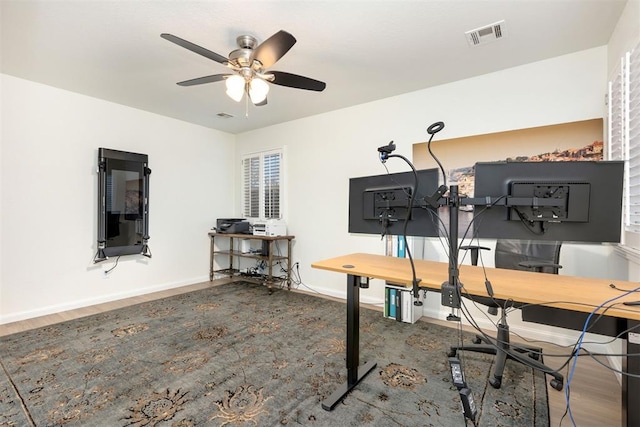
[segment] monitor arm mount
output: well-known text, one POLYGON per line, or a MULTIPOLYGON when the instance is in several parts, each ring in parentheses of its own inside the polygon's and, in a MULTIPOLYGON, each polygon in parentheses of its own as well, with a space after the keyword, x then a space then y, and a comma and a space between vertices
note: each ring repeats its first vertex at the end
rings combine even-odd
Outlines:
MULTIPOLYGON (((555 197, 513 197, 509 196, 495 197, 490 196, 475 198, 461 197, 458 185, 452 185, 448 187, 443 185, 439 187, 433 195, 423 198, 426 203, 435 208, 447 206, 449 210, 449 269, 448 281, 443 283, 441 289, 442 305, 460 309, 461 299, 460 289, 462 285, 459 279, 458 254, 459 254, 458 243, 459 232, 458 228, 459 210, 461 205, 483 206, 488 209, 494 206, 518 207, 523 206, 543 209, 550 208, 564 210, 567 205, 567 196, 555 197)), ((553 220, 543 216, 535 218, 520 218, 532 222, 543 222, 553 220)))
MULTIPOLYGON (((459 189, 458 185, 452 185, 448 187, 443 185, 431 196, 425 197, 426 201, 434 208, 446 206, 449 208, 449 229, 448 280, 441 285, 441 305, 450 307, 454 309, 461 307, 461 285, 459 278, 458 253, 459 255, 458 241, 459 229, 458 231, 459 209, 462 199, 459 195, 459 189), (444 195, 448 189, 448 195, 444 195)), ((451 320, 457 320, 457 316, 452 312, 448 319, 451 320)))
MULTIPOLYGON (((520 219, 533 230, 533 224, 540 223, 541 230, 544 232, 543 222, 559 220, 548 211, 566 211, 568 198, 565 191, 540 191, 538 196, 526 197, 502 196, 498 197, 490 196, 473 198, 465 197, 459 194, 459 188, 457 184, 448 186, 446 182, 446 176, 443 166, 431 150, 431 142, 435 134, 442 130, 445 126, 443 122, 436 122, 428 127, 427 131, 430 135, 427 146, 430 154, 439 166, 442 173, 444 183, 431 195, 425 197, 421 200, 414 200, 417 192, 417 174, 414 166, 408 159, 401 155, 393 153, 396 147, 393 141, 386 145, 378 148, 380 160, 383 164, 390 158, 397 157, 403 159, 412 169, 416 178, 416 190, 412 193, 402 235, 406 238, 406 226, 410 216, 411 208, 429 206, 435 209, 445 206, 449 208, 449 257, 448 280, 441 285, 442 305, 454 308, 461 308, 461 285, 459 278, 458 256, 459 252, 458 243, 459 232, 458 228, 459 210, 461 205, 483 206, 487 208, 494 206, 504 206, 513 208, 522 207, 530 207, 534 213, 530 219, 518 212, 520 219)), ((419 305, 417 298, 419 289, 418 284, 421 279, 416 278, 415 268, 408 244, 407 249, 412 269, 414 304, 419 305)))

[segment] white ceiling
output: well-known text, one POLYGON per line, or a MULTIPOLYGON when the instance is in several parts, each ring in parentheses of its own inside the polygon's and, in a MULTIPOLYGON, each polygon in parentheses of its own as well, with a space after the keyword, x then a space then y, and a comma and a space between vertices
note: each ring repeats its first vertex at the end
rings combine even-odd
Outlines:
POLYGON ((279 0, 179 1, 0 0, 1 54, 1 72, 7 74, 231 133, 238 133, 421 89, 607 44, 627 0, 425 0, 349 1, 279 0), (272 85, 266 107, 248 106, 248 118, 245 102, 237 103, 226 96, 223 82, 189 87, 176 86, 176 82, 228 71, 224 66, 162 39, 160 33, 171 33, 227 57, 236 46, 235 37, 245 34, 253 35, 261 42, 282 28, 294 35, 298 43, 270 69, 298 74, 327 82, 325 92, 314 92, 272 85), (474 47, 469 47, 464 32, 505 19, 506 38, 474 47), (235 116, 225 119, 217 116, 221 111, 235 116))

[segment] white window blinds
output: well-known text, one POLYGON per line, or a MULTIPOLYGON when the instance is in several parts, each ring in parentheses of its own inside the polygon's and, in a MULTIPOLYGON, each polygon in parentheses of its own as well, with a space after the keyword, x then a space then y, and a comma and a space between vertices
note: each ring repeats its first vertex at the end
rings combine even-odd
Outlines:
POLYGON ((263 187, 265 204, 265 211, 264 218, 280 218, 280 152, 263 156, 264 171, 263 175, 264 183, 263 187))
POLYGON ((635 232, 640 232, 640 44, 632 51, 627 54, 626 68, 625 115, 625 138, 628 143, 629 175, 629 206, 630 206, 628 227, 635 232))
POLYGON ((281 200, 282 152, 279 150, 251 154, 244 157, 242 165, 243 169, 243 215, 248 218, 267 219, 278 219, 282 217, 281 212, 281 200))
POLYGON ((621 64, 609 86, 608 127, 608 160, 625 160, 625 176, 623 209, 625 230, 634 233, 640 233, 640 43, 633 50, 628 52, 621 60, 621 64))
POLYGON ((244 210, 244 216, 252 218, 257 218, 260 214, 259 196, 260 194, 260 157, 250 157, 243 160, 244 180, 243 190, 244 210))

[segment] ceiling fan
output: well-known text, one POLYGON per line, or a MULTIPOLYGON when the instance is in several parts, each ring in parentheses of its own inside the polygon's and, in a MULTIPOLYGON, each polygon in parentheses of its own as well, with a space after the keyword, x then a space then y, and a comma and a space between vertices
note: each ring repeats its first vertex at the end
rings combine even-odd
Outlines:
POLYGON ((245 92, 254 105, 260 106, 268 103, 266 98, 269 88, 267 82, 278 85, 300 89, 315 91, 322 91, 327 87, 325 83, 311 78, 280 71, 266 71, 289 51, 296 42, 295 38, 288 32, 281 30, 270 37, 262 43, 258 45, 255 37, 244 35, 237 37, 238 49, 231 51, 228 58, 171 34, 163 33, 161 37, 180 46, 230 68, 234 73, 220 74, 215 74, 176 83, 181 86, 190 86, 221 81, 226 81, 226 94, 239 103, 245 92))

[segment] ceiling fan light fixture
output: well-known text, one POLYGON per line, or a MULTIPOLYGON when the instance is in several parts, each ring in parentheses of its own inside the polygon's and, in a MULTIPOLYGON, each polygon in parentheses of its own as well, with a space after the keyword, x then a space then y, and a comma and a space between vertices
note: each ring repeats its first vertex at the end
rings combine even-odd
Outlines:
POLYGON ((226 87, 226 94, 232 99, 237 102, 240 102, 243 96, 245 88, 245 80, 242 76, 238 75, 232 75, 227 78, 225 83, 226 87))
POLYGON ((251 81, 249 85, 249 95, 251 99, 252 103, 257 104, 263 102, 266 98, 269 91, 269 85, 265 81, 260 78, 254 77, 251 81))
POLYGON ((236 40, 239 48, 231 52, 228 58, 169 33, 162 33, 161 37, 177 45, 229 68, 235 74, 216 74, 188 80, 176 83, 181 86, 190 86, 225 81, 227 95, 237 102, 241 101, 245 93, 247 93, 247 106, 250 99, 255 106, 262 106, 267 104, 267 96, 270 84, 299 89, 314 91, 322 91, 327 87, 325 83, 311 78, 291 73, 267 70, 283 57, 292 47, 296 42, 295 37, 284 30, 280 30, 258 45, 255 37, 247 35, 239 36, 236 40))

